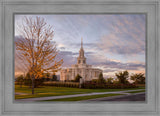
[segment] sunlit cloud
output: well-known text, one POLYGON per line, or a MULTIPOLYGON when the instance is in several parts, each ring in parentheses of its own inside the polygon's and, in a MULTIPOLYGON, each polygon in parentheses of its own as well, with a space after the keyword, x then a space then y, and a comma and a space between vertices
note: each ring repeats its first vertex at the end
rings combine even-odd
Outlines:
MULTIPOLYGON (((78 55, 79 55, 79 51, 81 44, 81 38, 83 38, 83 45, 85 53, 85 57, 87 58, 87 64, 93 65, 93 67, 102 69, 105 77, 115 76, 116 72, 124 70, 128 70, 131 73, 145 73, 145 43, 146 41, 145 37, 146 33, 145 31, 146 27, 145 28, 146 19, 145 15, 141 14, 117 14, 95 15, 67 15, 37 15, 44 18, 49 25, 53 25, 54 33, 53 41, 56 42, 57 48, 59 52, 57 59, 61 58, 65 59, 62 67, 69 67, 73 64, 76 64, 78 55)), ((20 74, 20 72, 24 72, 22 69, 19 61, 15 61, 15 70, 16 74, 20 74)), ((23 15, 15 15, 15 24, 21 22, 23 15)), ((19 34, 15 25, 15 35, 17 38, 19 34)), ((38 16, 36 15, 27 15, 33 17, 38 16)))

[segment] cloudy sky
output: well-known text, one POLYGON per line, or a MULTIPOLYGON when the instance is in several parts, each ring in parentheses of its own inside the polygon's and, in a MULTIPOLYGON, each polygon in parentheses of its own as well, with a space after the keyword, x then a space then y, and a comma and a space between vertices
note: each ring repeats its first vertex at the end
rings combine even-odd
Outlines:
MULTIPOLYGON (((138 73, 140 72, 145 73, 145 27, 146 19, 145 15, 141 14, 107 14, 99 15, 101 14, 93 15, 71 15, 26 15, 31 17, 39 16, 45 18, 47 23, 53 26, 54 32, 54 36, 53 40, 56 42, 59 53, 58 57, 62 57, 64 60, 63 67, 70 67, 71 65, 76 63, 76 59, 78 55, 80 47, 81 38, 83 38, 83 45, 85 53, 85 57, 87 58, 87 63, 97 68, 101 68, 103 71, 104 77, 108 77, 113 76, 117 71, 127 70, 131 73, 138 73)), ((17 30, 17 23, 22 22, 23 15, 15 15, 15 36, 16 38, 19 34, 17 30)), ((18 73, 20 68, 15 68, 18 73)), ((17 67, 21 67, 18 64, 17 67)))

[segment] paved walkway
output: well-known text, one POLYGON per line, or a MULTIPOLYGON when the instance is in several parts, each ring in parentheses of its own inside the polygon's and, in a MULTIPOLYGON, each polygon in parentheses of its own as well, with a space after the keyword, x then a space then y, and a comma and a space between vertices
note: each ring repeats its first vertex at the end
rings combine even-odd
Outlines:
POLYGON ((145 90, 143 89, 139 89, 137 90, 130 90, 122 91, 108 92, 99 92, 95 93, 97 92, 92 93, 80 94, 70 95, 56 96, 45 97, 33 98, 22 99, 18 99, 15 101, 21 102, 25 101, 30 102, 36 101, 47 100, 57 99, 66 98, 75 97, 86 96, 95 95, 110 94, 123 94, 128 95, 131 93, 125 93, 127 92, 138 91, 145 90))

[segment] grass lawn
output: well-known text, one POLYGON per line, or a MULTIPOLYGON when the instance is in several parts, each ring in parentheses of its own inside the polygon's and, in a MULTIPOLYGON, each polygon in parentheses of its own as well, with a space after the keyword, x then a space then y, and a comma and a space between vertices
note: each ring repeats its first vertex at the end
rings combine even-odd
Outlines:
POLYGON ((145 92, 145 90, 139 90, 141 91, 137 91, 125 92, 128 93, 136 93, 145 92))
POLYGON ((20 99, 31 98, 40 97, 55 96, 67 95, 80 94, 86 93, 99 92, 108 92, 117 91, 130 90, 143 89, 144 87, 137 88, 123 89, 87 89, 73 88, 61 87, 45 86, 37 88, 35 88, 35 94, 33 95, 31 94, 32 90, 32 89, 27 86, 22 86, 22 87, 21 89, 19 85, 15 85, 15 94, 16 92, 20 93, 24 93, 26 94, 19 95, 15 95, 15 99, 20 99))
POLYGON ((78 97, 64 98, 59 99, 47 100, 43 100, 46 101, 78 101, 91 99, 100 98, 113 96, 122 95, 124 94, 104 94, 102 95, 98 95, 84 96, 78 97))

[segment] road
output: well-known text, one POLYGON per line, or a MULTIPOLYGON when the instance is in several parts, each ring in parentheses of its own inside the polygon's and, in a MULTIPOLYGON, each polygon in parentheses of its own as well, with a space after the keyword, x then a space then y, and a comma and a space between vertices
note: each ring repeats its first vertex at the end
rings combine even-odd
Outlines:
POLYGON ((145 101, 145 94, 143 91, 142 93, 138 93, 129 95, 124 95, 109 97, 99 98, 87 100, 83 100, 86 102, 87 101, 145 101))

